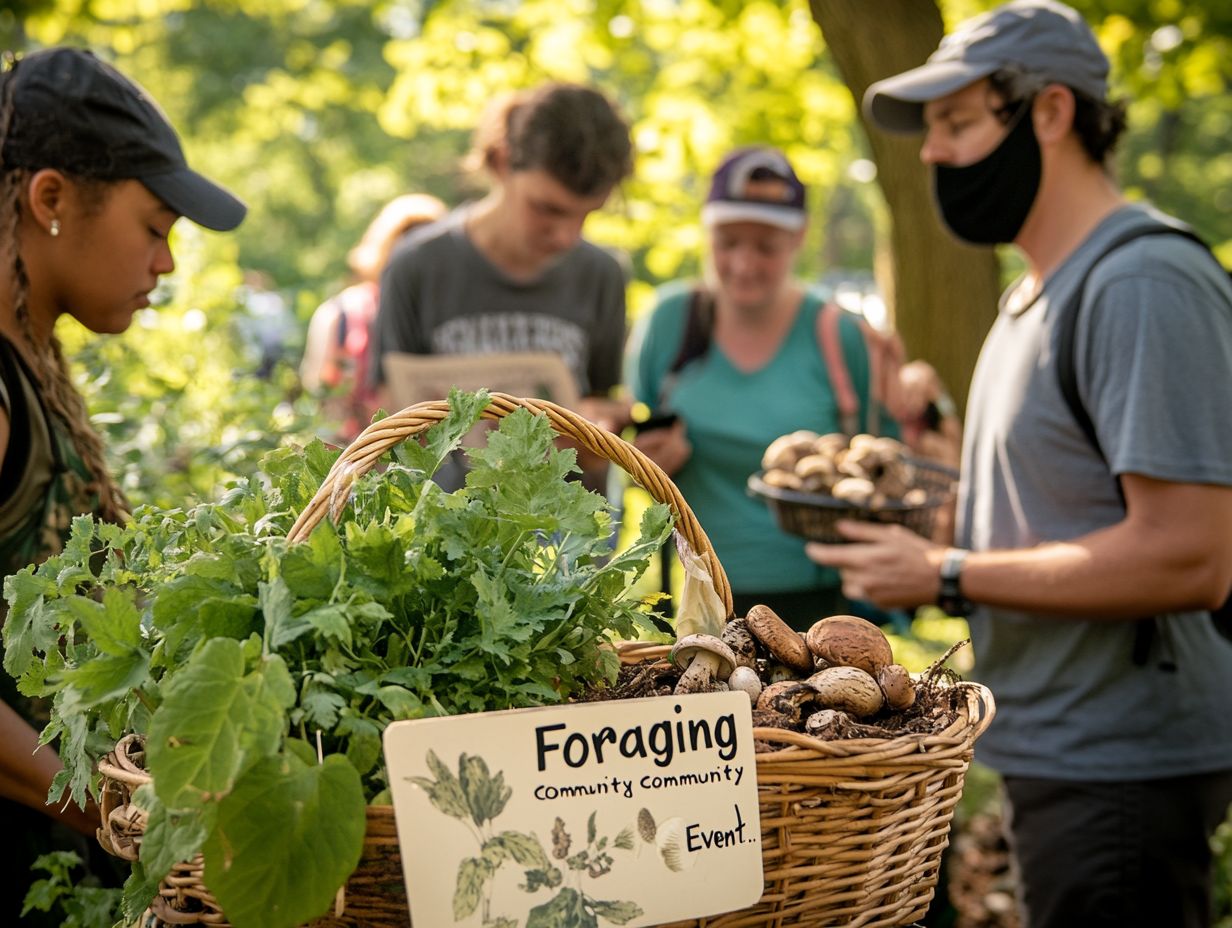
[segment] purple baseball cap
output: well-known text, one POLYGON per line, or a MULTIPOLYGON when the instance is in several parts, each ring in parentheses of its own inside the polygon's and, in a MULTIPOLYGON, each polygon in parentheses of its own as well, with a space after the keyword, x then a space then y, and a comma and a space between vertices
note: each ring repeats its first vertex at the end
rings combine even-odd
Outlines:
POLYGON ((807 221, 806 189, 783 153, 775 148, 759 146, 738 149, 727 155, 714 174, 708 196, 700 215, 705 226, 742 221, 762 223, 790 231, 802 229, 807 221), (757 186, 761 181, 778 181, 775 185, 757 186))
POLYGON ((945 37, 924 65, 871 84, 864 97, 863 110, 868 120, 885 131, 905 134, 924 130, 923 103, 939 99, 999 70, 1010 68, 1067 86, 1095 100, 1103 100, 1107 92, 1108 61, 1088 24, 1075 10, 1056 0, 1016 0, 963 22, 945 37))

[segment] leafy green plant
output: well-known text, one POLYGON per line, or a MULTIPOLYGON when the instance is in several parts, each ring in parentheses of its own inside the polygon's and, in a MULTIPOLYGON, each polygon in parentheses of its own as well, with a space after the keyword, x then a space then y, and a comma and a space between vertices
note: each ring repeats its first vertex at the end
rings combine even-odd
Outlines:
POLYGON ((5 665, 25 694, 53 699, 44 743, 57 738, 65 768, 52 787, 50 802, 67 793, 80 804, 94 784, 94 764, 125 732, 143 733, 152 785, 141 788, 133 800, 150 814, 139 860, 125 889, 125 915, 140 913, 173 863, 204 852, 206 883, 236 928, 295 926, 321 913, 357 863, 362 849, 365 800, 387 801, 380 732, 393 720, 560 702, 586 684, 615 677, 619 662, 608 641, 652 629, 634 584, 671 528, 666 506, 645 510, 638 539, 617 555, 610 552, 611 517, 605 500, 565 477, 576 470, 575 452, 556 450, 548 421, 520 409, 503 420, 484 448, 472 450, 467 486, 451 494, 429 478, 480 417, 487 395, 453 393, 449 418, 396 450, 394 464, 358 479, 338 523, 322 522, 303 543, 288 543, 287 533, 338 455, 319 442, 275 451, 262 462, 271 485, 240 480, 218 501, 184 509, 141 508, 123 528, 78 517, 63 553, 6 579, 5 665))
POLYGON ((23 918, 32 912, 53 913, 61 918, 61 928, 110 928, 115 922, 115 912, 119 902, 120 890, 88 885, 75 880, 72 873, 83 864, 81 858, 73 851, 57 851, 37 857, 31 867, 32 871, 47 874, 32 884, 25 897, 21 914, 23 918))
POLYGON ((462 921, 480 909, 483 928, 517 928, 518 920, 492 914, 495 875, 507 861, 524 868, 525 880, 518 887, 528 894, 544 889, 557 890, 552 898, 528 911, 526 928, 597 928, 601 919, 621 926, 642 915, 644 911, 634 902, 596 899, 585 891, 584 878, 598 879, 612 871, 612 850, 633 850, 633 826, 627 827, 611 840, 598 834, 594 811, 588 817, 586 846, 571 855, 572 839, 562 818, 556 816, 552 832, 552 858, 562 863, 572 876, 568 877, 550 859, 537 835, 508 830, 496 832, 492 821, 501 814, 512 794, 500 771, 492 775, 484 758, 460 754, 456 776, 431 750, 425 757, 432 776, 407 778, 424 789, 434 808, 462 822, 472 833, 479 848, 478 855, 460 861, 453 900, 454 922, 462 921))

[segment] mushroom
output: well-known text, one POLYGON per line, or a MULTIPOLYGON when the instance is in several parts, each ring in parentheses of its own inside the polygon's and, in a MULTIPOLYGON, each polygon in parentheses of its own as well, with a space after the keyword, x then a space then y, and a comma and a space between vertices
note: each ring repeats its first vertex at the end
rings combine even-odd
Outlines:
POLYGON ((876 488, 872 481, 863 477, 844 477, 831 487, 830 492, 833 497, 860 506, 866 506, 876 493, 876 488))
POLYGON ((908 463, 901 459, 894 459, 885 463, 875 481, 875 485, 878 491, 890 497, 901 498, 911 487, 914 477, 914 468, 908 463))
POLYGON ((838 452, 848 447, 848 437, 843 433, 828 433, 817 438, 813 443, 812 450, 814 454, 823 455, 833 459, 838 452))
POLYGON ((824 618, 813 624, 806 634, 806 641, 812 654, 834 665, 856 667, 875 677, 883 667, 893 663, 893 655, 888 640, 876 625, 860 617, 848 615, 837 615, 824 618))
POLYGON ((765 471, 762 477, 762 481, 769 486, 785 489, 798 490, 802 488, 802 480, 793 471, 775 468, 765 471))
POLYGON ((747 666, 737 666, 732 672, 728 679, 727 684, 730 690, 736 690, 744 692, 748 695, 752 704, 756 705, 763 688, 761 681, 754 669, 747 666))
POLYGON ((886 702, 892 709, 905 709, 914 704, 916 696, 914 684, 907 669, 899 664, 890 664, 880 669, 877 674, 876 679, 885 697, 886 702))
POLYGON ((800 675, 807 674, 813 670, 813 657, 805 640, 766 605, 754 605, 745 616, 745 621, 749 629, 774 660, 778 660, 800 675))
POLYGON ((912 506, 924 506, 928 501, 928 496, 927 491, 919 487, 915 487, 906 491, 902 497, 902 501, 905 505, 912 506))
POLYGON ((730 647, 735 657, 737 666, 752 668, 756 667, 757 651, 756 641, 744 619, 734 618, 726 624, 720 636, 721 640, 730 647))
POLYGON ((844 731, 852 725, 851 717, 846 713, 840 710, 827 708, 816 711, 806 718, 804 729, 805 733, 816 738, 829 739, 840 737, 844 731))
POLYGON ((800 679, 802 675, 781 662, 776 660, 771 660, 766 663, 764 674, 765 679, 767 683, 773 683, 796 680, 800 679))
POLYGON ((762 468, 767 471, 778 469, 791 471, 799 459, 812 451, 814 442, 819 436, 814 432, 806 430, 799 430, 776 438, 765 450, 762 460, 762 468))
POLYGON ((683 672, 673 692, 677 695, 714 691, 716 682, 726 680, 736 665, 735 657, 730 648, 717 637, 703 634, 694 634, 681 639, 671 650, 671 660, 683 672))
POLYGON ((783 681, 778 683, 771 684, 763 689, 758 701, 756 708, 760 710, 772 710, 786 717, 793 727, 799 725, 806 707, 817 701, 818 693, 809 683, 797 681, 783 681))
POLYGON ((753 707, 751 715, 753 728, 765 727, 791 729, 792 725, 791 720, 776 710, 753 707))
POLYGON ((882 692, 874 678, 864 671, 851 666, 835 666, 818 672, 805 681, 816 693, 814 701, 826 708, 838 709, 860 718, 875 714, 882 706, 884 701, 882 692))

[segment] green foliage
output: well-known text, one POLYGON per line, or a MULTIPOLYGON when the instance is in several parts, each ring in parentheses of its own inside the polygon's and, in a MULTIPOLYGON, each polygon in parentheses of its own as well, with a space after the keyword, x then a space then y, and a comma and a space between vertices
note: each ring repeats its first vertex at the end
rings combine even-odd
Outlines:
MULTIPOLYGON (((263 465, 273 484, 237 481, 220 502, 186 508, 142 507, 124 528, 78 517, 63 553, 6 579, 5 667, 28 694, 53 698, 52 718, 42 740, 59 737, 64 770, 48 799, 84 802, 97 760, 125 732, 141 732, 154 785, 137 796, 150 821, 124 903, 127 914, 137 914, 171 864, 204 850, 207 883, 237 927, 298 925, 324 909, 359 859, 364 827, 363 805, 387 784, 380 751, 380 732, 393 720, 554 703, 599 679, 614 680, 618 664, 610 639, 635 637, 650 624, 634 586, 670 529, 669 511, 659 504, 644 511, 640 535, 616 557, 610 553, 611 517, 602 498, 563 478, 577 472, 574 450, 557 451, 549 421, 521 409, 504 418, 485 449, 475 450, 467 486, 450 495, 429 479, 487 407, 487 395, 454 393, 448 418, 396 453, 395 464, 354 481, 349 504, 337 523, 323 522, 301 543, 289 543, 287 532, 337 456, 319 443, 272 452, 263 465)), ((440 808, 471 813, 476 827, 485 826, 504 808, 509 789, 475 757, 440 788, 440 808)), ((500 845, 516 859, 524 855, 515 841, 500 845)))
POLYGON ((76 853, 68 851, 57 851, 38 857, 30 868, 34 871, 48 874, 32 883, 24 900, 21 914, 23 917, 31 912, 57 913, 62 919, 61 928, 112 928, 121 891, 78 883, 71 875, 83 863, 76 853))

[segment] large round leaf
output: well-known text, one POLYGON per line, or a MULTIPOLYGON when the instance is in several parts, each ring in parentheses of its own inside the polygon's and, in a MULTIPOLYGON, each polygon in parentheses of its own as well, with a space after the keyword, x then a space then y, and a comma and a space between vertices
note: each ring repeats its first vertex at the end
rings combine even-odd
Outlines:
POLYGON ((291 754, 263 759, 237 780, 233 791, 219 803, 218 822, 204 845, 205 866, 204 879, 234 928, 292 928, 324 913, 333 901, 339 887, 359 863, 366 823, 365 803, 359 775, 345 759, 336 755, 327 757, 323 764, 309 766, 291 754))

